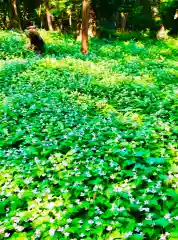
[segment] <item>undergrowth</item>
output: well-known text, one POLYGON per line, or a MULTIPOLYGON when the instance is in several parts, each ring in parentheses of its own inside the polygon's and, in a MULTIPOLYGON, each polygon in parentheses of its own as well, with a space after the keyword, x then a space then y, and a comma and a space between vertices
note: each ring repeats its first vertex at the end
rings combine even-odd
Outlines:
POLYGON ((124 41, 120 40, 112 42, 94 39, 90 41, 90 54, 84 57, 80 52, 80 43, 74 42, 72 38, 53 33, 41 32, 46 42, 46 52, 40 57, 26 49, 25 36, 17 33, 0 31, 0 200, 0 239, 60 239, 95 240, 132 239, 174 240, 178 239, 178 123, 178 66, 177 62, 178 40, 170 39, 164 42, 145 39, 136 42, 132 40, 124 41))

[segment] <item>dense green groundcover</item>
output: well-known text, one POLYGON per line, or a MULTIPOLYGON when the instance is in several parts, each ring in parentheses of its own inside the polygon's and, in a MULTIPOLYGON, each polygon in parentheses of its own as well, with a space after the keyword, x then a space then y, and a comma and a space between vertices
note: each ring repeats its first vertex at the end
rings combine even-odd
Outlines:
POLYGON ((112 43, 95 39, 90 42, 91 52, 87 57, 79 53, 80 45, 68 37, 42 31, 42 35, 47 43, 46 52, 43 56, 39 57, 25 48, 25 36, 11 32, 0 32, 0 214, 0 239, 56 239, 63 240, 68 239, 87 240, 91 239, 100 240, 127 239, 178 240, 178 93, 178 41, 169 38, 166 42, 157 42, 147 39, 143 39, 139 41, 121 39, 112 43))

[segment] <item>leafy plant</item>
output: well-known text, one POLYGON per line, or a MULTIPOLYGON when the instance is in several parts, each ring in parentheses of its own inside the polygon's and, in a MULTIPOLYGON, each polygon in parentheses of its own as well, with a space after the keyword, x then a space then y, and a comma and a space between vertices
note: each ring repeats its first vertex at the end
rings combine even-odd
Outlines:
POLYGON ((178 74, 176 45, 178 41, 169 39, 165 42, 156 42, 146 39, 135 42, 134 40, 110 42, 106 42, 94 39, 90 41, 91 52, 87 57, 79 53, 79 45, 71 39, 53 33, 41 32, 47 43, 46 53, 40 57, 36 57, 34 53, 25 49, 22 35, 9 32, 0 32, 0 90, 0 199, 0 239, 131 239, 177 239, 178 229, 177 161, 178 157, 177 144, 178 105, 177 78, 178 74))

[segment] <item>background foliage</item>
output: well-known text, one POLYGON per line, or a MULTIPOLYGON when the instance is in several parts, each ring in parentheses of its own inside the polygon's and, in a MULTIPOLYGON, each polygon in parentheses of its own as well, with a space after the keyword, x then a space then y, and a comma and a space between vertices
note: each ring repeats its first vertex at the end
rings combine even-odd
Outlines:
MULTIPOLYGON (((121 18, 120 14, 123 12, 126 13, 127 19, 126 29, 134 30, 144 30, 148 28, 152 30, 156 30, 161 22, 173 33, 177 33, 178 24, 178 20, 174 20, 174 15, 178 5, 177 0, 118 0, 91 0, 91 9, 94 11, 97 25, 97 28, 103 27, 107 29, 115 30, 121 27, 121 18), (156 11, 157 15, 154 15, 154 11, 156 11)), ((0 24, 1 28, 19 28, 19 21, 23 30, 26 26, 32 23, 36 24, 40 28, 51 29, 70 32, 76 31, 79 23, 81 22, 81 1, 77 0, 34 0, 30 1, 24 0, 1 0, 0 9, 0 24), (18 16, 18 18, 14 16, 13 4, 16 4, 18 16), (50 14, 52 29, 49 25, 47 21, 47 14, 50 14)))

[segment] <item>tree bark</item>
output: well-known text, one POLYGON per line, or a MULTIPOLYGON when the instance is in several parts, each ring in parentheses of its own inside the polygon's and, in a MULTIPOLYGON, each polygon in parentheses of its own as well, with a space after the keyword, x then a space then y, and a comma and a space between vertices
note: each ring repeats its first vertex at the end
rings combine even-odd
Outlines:
POLYGON ((51 16, 49 5, 49 1, 47 0, 45 0, 46 14, 47 21, 48 27, 49 30, 52 31, 53 31, 52 20, 52 14, 51 16))
POLYGON ((38 11, 38 15, 40 23, 40 28, 42 28, 42 19, 41 15, 42 7, 42 1, 40 0, 40 5, 38 11))
POLYGON ((9 10, 9 15, 10 25, 10 29, 14 28, 13 14, 12 5, 11 1, 10 3, 9 10))
POLYGON ((71 29, 72 23, 72 9, 70 7, 69 12, 69 25, 71 29))
POLYGON ((82 42, 81 51, 83 54, 87 54, 88 52, 88 30, 89 18, 89 14, 90 0, 83 0, 82 7, 82 42))
POLYGON ((12 0, 11 4, 12 2, 12 13, 13 11, 12 16, 12 18, 14 14, 14 18, 17 22, 17 23, 19 30, 23 30, 22 29, 20 21, 17 9, 17 5, 16 0, 12 0))
POLYGON ((88 32, 89 37, 95 37, 96 35, 96 14, 92 8, 90 6, 89 17, 88 32))
POLYGON ((121 31, 124 32, 126 27, 126 16, 124 12, 121 12, 121 31))
POLYGON ((174 20, 178 18, 178 9, 176 9, 176 12, 174 16, 174 20))

